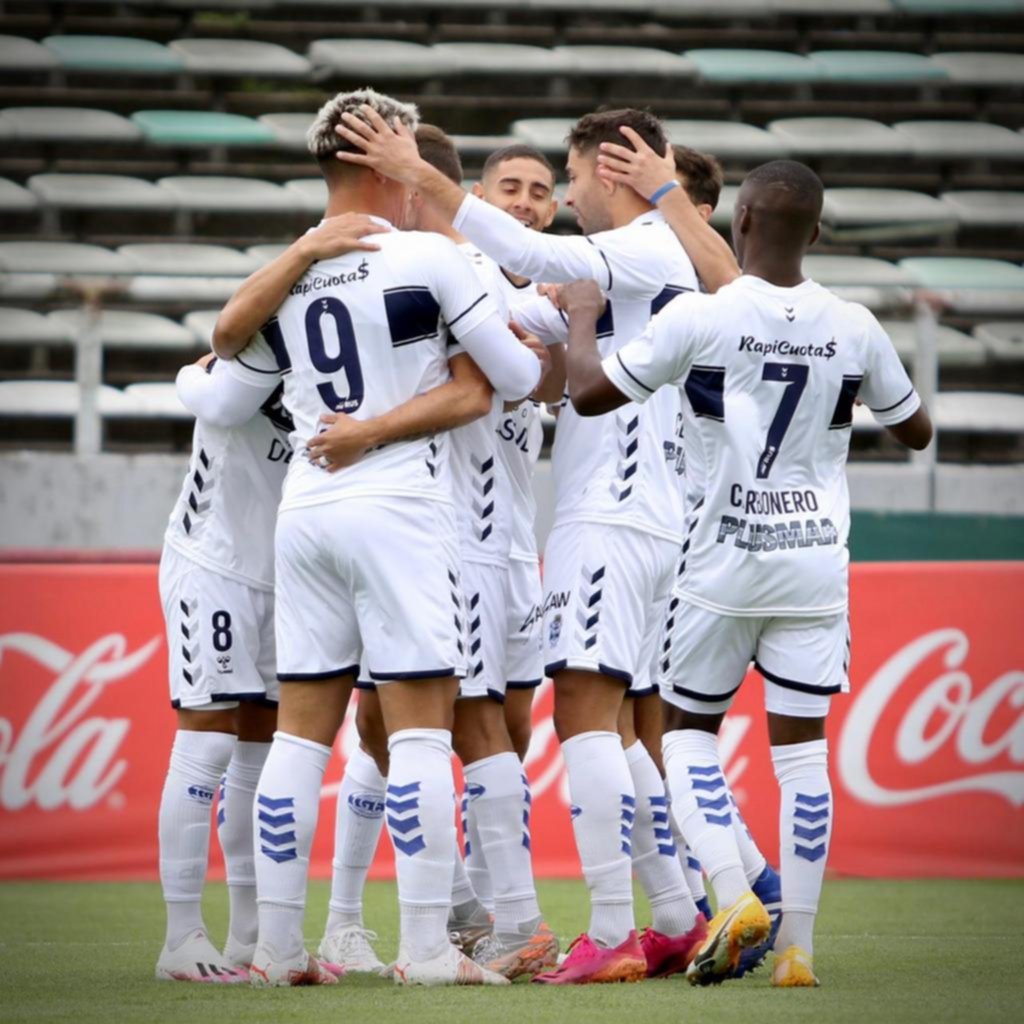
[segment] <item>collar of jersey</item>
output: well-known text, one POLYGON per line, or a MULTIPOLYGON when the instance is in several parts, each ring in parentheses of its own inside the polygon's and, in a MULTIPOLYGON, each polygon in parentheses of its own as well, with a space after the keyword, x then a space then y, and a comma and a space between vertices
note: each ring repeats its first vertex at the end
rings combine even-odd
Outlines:
MULTIPOLYGON (((391 222, 384 218, 376 215, 368 215, 369 219, 375 223, 389 228, 394 230, 394 226, 391 222)), ((322 226, 325 222, 326 218, 322 218, 316 227, 322 226)), ((311 228, 308 230, 311 231, 315 229, 311 228)))
POLYGON ((788 294, 801 294, 815 290, 819 287, 812 279, 807 278, 798 285, 790 288, 782 288, 754 275, 744 274, 734 280, 733 284, 775 294, 781 293, 788 294))

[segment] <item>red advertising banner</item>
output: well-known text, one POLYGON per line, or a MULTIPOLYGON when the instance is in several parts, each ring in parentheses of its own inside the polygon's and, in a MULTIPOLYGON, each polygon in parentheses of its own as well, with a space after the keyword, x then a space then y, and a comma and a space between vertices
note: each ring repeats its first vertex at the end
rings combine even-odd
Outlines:
MULTIPOLYGON (((907 563, 852 567, 853 693, 835 699, 829 730, 836 817, 830 867, 837 872, 866 876, 1024 876, 1024 563, 907 563)), ((175 724, 168 700, 166 650, 154 565, 0 565, 0 878, 128 879, 157 877, 157 809, 175 724)), ((726 721, 720 741, 727 772, 748 824, 771 861, 776 861, 778 798, 767 745, 760 679, 752 672, 726 721)), ((533 787, 533 848, 538 876, 577 876, 579 869, 570 826, 566 781, 551 718, 552 694, 547 682, 534 703, 535 730, 527 767, 533 787)), ((313 866, 317 875, 329 875, 336 793, 345 755, 357 742, 350 711, 325 781, 313 866)), ((373 875, 386 878, 392 873, 390 844, 382 840, 373 875)))

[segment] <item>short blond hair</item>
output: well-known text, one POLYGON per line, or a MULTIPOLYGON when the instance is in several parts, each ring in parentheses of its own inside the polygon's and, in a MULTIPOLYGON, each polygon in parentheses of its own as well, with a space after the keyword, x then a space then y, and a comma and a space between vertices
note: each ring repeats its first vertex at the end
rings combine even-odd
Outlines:
POLYGON ((395 117, 413 132, 419 125, 419 111, 415 104, 400 102, 371 88, 364 89, 338 94, 322 106, 307 133, 307 148, 316 159, 322 161, 331 159, 337 152, 356 152, 356 148, 336 133, 335 128, 341 122, 342 114, 348 112, 359 115, 359 108, 364 105, 370 106, 390 125, 395 117))

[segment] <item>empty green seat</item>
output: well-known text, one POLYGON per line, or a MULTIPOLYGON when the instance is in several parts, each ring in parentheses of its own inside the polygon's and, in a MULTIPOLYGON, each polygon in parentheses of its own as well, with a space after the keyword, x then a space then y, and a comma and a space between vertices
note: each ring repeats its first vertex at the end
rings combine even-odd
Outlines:
POLYGON ((910 139, 884 124, 869 119, 838 117, 781 118, 768 124, 768 129, 794 157, 819 156, 894 156, 909 155, 913 147, 910 139))
POLYGON ((969 121, 903 121, 892 126, 898 131, 910 138, 915 156, 942 159, 1024 159, 1024 136, 1001 126, 983 122, 969 121))
MULTIPOLYGON (((100 341, 103 347, 148 349, 189 350, 196 347, 195 337, 190 330, 169 318, 149 313, 119 310, 101 310, 97 326, 100 341)), ((75 337, 82 329, 82 310, 77 308, 52 312, 47 317, 56 327, 65 329, 75 337)))
POLYGON ((772 12, 779 14, 832 15, 842 14, 851 15, 867 15, 890 14, 892 10, 891 0, 766 0, 772 12))
MULTIPOLYGON (((913 277, 916 283, 926 288, 964 290, 1003 289, 1024 289, 1024 269, 1010 262, 1001 260, 964 257, 912 257, 900 261, 899 266, 913 277)), ((1024 290, 1020 299, 1024 302, 1024 290)))
POLYGON ((958 222, 955 211, 942 201, 923 193, 897 189, 849 188, 825 189, 822 220, 834 226, 841 233, 846 229, 852 229, 874 239, 928 235, 956 230, 958 222))
POLYGON ((929 58, 920 54, 889 51, 844 50, 839 51, 815 51, 809 55, 811 60, 822 69, 823 77, 830 81, 852 81, 868 83, 921 82, 946 80, 947 71, 929 58))
POLYGON ((60 209, 80 209, 171 210, 175 204, 172 197, 152 183, 142 179, 121 175, 87 174, 57 174, 37 174, 28 180, 29 187, 44 205, 60 209))
POLYGON ((751 161, 765 161, 786 156, 786 151, 779 139, 763 129, 751 125, 725 121, 697 120, 666 120, 663 125, 672 143, 685 146, 726 159, 736 158, 751 161))
POLYGON ((515 44, 464 42, 435 44, 432 49, 445 65, 443 73, 539 76, 565 74, 571 74, 575 68, 574 59, 561 52, 541 47, 515 44))
POLYGON ((182 60, 164 45, 143 39, 115 36, 69 35, 53 35, 43 40, 46 48, 55 55, 64 70, 114 74, 128 72, 135 74, 170 75, 176 74, 181 70, 182 60))
POLYGON ((0 271, 16 274, 119 275, 132 272, 130 263, 117 253, 99 246, 86 244, 65 242, 38 242, 0 242, 0 271))
POLYGON ((555 47, 552 52, 560 58, 569 60, 575 74, 591 74, 605 77, 618 76, 693 78, 696 74, 696 66, 687 58, 675 53, 646 47, 620 46, 575 45, 555 47))
POLYGON ((976 325, 973 333, 975 338, 984 345, 994 359, 999 361, 1024 362, 1024 322, 1016 321, 984 323, 976 325))
POLYGON ((303 78, 311 71, 311 64, 307 58, 276 44, 251 40, 202 38, 178 40, 170 44, 170 49, 179 57, 188 73, 224 77, 281 78, 303 78))
POLYGON ((780 51, 748 49, 695 49, 684 52, 684 56, 695 64, 700 77, 706 81, 728 83, 753 82, 798 83, 817 80, 823 76, 823 70, 816 64, 805 57, 792 53, 780 51))
POLYGON ((10 180, 0 178, 0 211, 10 213, 30 212, 36 209, 39 204, 37 197, 33 192, 10 180))
POLYGON ((364 76, 373 80, 430 78, 443 73, 450 63, 432 47, 404 41, 373 39, 322 39, 311 43, 307 53, 314 66, 317 77, 342 76, 349 82, 364 76))
POLYGON ((140 128, 150 143, 158 145, 193 147, 218 146, 261 146, 274 142, 274 133, 268 126, 252 119, 238 115, 207 111, 145 110, 131 114, 131 121, 140 128))
POLYGON ((54 322, 48 317, 29 309, 2 307, 0 311, 0 345, 50 345, 71 344, 72 334, 67 325, 54 322))
POLYGON ((284 149, 296 151, 307 151, 307 143, 306 136, 315 116, 311 113, 273 113, 263 115, 258 118, 259 122, 271 130, 278 146, 284 149))
POLYGON ((253 178, 210 176, 173 176, 161 179, 157 186, 169 194, 178 208, 182 210, 243 213, 287 213, 298 212, 300 205, 294 196, 278 184, 253 178))
POLYGON ((968 226, 995 227, 1024 227, 1024 192, 1018 191, 962 190, 943 193, 942 200, 955 211, 961 224, 968 226))
POLYGON ((1011 53, 969 52, 946 52, 933 55, 932 60, 945 69, 951 81, 960 84, 970 85, 1019 86, 1024 85, 1024 55, 1011 53))
POLYGON ((55 55, 46 48, 33 40, 11 35, 0 35, 0 72, 50 71, 56 68, 59 63, 55 55))
MULTIPOLYGON (((949 326, 938 324, 935 332, 936 353, 940 367, 968 367, 984 365, 987 361, 988 353, 984 345, 974 338, 949 326)), ((917 325, 912 321, 899 320, 895 321, 882 321, 881 325, 889 336, 901 359, 907 366, 913 366, 917 352, 917 325)))
POLYGON ((141 136, 140 128, 127 119, 109 111, 89 108, 47 107, 11 107, 0 112, 0 120, 6 127, 5 135, 9 138, 46 142, 60 142, 77 141, 107 143, 133 142, 141 136))
POLYGON ((971 15, 988 14, 1009 14, 1024 11, 1024 0, 892 0, 894 6, 899 11, 921 14, 939 15, 946 14, 967 14, 971 15))
POLYGON ((819 255, 812 254, 805 257, 803 265, 804 274, 824 286, 871 287, 904 287, 913 284, 913 279, 908 272, 893 264, 880 259, 868 257, 819 255))

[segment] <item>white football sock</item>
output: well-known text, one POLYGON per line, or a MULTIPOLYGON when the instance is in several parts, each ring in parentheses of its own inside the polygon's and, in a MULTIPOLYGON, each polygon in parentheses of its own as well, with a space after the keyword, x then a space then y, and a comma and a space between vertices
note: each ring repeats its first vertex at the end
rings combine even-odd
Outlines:
POLYGON ((338 927, 349 924, 362 924, 363 895, 367 874, 375 854, 383 825, 386 794, 386 779, 379 771, 373 758, 358 746, 348 760, 337 798, 331 895, 326 929, 328 933, 338 927))
POLYGON ((775 945, 777 951, 783 951, 791 945, 798 945, 809 954, 813 954, 813 928, 819 902, 833 822, 831 785, 828 774, 828 742, 823 739, 804 743, 771 747, 771 754, 780 791, 780 855, 782 902, 782 921, 775 945))
POLYGON ((568 778, 574 834, 582 868, 591 896, 590 939, 609 948, 620 945, 635 926, 632 892, 631 837, 635 811, 635 790, 620 738, 616 732, 592 731, 579 734, 563 742, 561 748, 568 778))
POLYGON ((749 890, 732 824, 732 805, 718 751, 716 735, 704 731, 688 729, 666 733, 663 739, 663 754, 673 811, 681 831, 707 873, 721 909, 733 903, 749 890))
POLYGON ((642 742, 638 740, 624 751, 636 792, 636 815, 632 835, 632 865, 650 904, 654 930, 670 936, 682 935, 691 930, 696 922, 697 909, 688 888, 679 862, 670 824, 668 802, 663 781, 653 760, 642 742))
POLYGON ((218 838, 224 856, 230 907, 229 933, 239 944, 248 945, 257 942, 258 924, 256 898, 255 853, 253 829, 253 804, 260 775, 270 749, 271 743, 239 741, 236 745, 222 783, 217 816, 218 838))
POLYGON ((304 946, 303 929, 310 853, 318 818, 322 779, 331 755, 331 748, 278 730, 274 735, 273 743, 258 784, 254 810, 259 929, 259 942, 270 946, 280 960, 300 954, 304 946))
POLYGON ((457 848, 454 860, 453 880, 451 898, 451 916, 453 920, 460 922, 468 921, 481 913, 486 913, 486 909, 477 898, 464 861, 457 848))
POLYGON ((739 810, 734 796, 730 787, 729 796, 732 809, 734 834, 743 865, 745 875, 751 886, 757 880, 767 865, 766 859, 760 850, 739 810))
POLYGON ((489 913, 494 914, 494 895, 486 860, 483 853, 482 846, 475 816, 469 816, 469 796, 464 790, 460 806, 460 817, 463 835, 465 871, 475 897, 486 909, 489 913))
POLYGON ((494 886, 495 932, 500 936, 518 936, 523 925, 536 922, 540 917, 532 869, 529 821, 531 795, 522 764, 514 752, 506 752, 481 759, 464 767, 465 788, 469 797, 468 816, 475 824, 485 861, 494 886))
POLYGON ((394 848, 401 918, 401 947, 412 960, 423 961, 438 955, 448 946, 447 924, 456 851, 456 835, 454 821, 454 785, 451 762, 451 734, 448 730, 426 729, 405 729, 392 734, 389 739, 390 769, 387 785, 386 820, 394 848))
POLYGON ((234 735, 217 732, 178 730, 175 735, 159 809, 159 866, 164 899, 167 906, 166 946, 170 949, 176 949, 192 930, 204 928, 201 910, 201 898, 207 870, 212 806, 218 783, 229 763, 236 741, 234 735))

